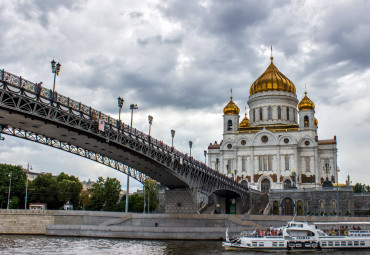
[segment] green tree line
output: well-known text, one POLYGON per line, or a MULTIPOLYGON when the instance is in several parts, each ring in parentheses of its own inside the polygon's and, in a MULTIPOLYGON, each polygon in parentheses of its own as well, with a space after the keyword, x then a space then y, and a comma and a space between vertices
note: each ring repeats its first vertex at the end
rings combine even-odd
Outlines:
MULTIPOLYGON (((56 210, 63 209, 64 204, 70 201, 73 205, 73 209, 78 210, 111 211, 125 211, 126 195, 121 196, 121 183, 115 178, 107 178, 99 177, 89 190, 83 192, 83 186, 78 177, 62 173, 55 177, 50 174, 42 174, 36 177, 33 181, 29 181, 28 186, 28 198, 27 203, 46 203, 48 209, 56 210)), ((26 192, 27 178, 26 174, 20 166, 14 166, 6 164, 0 164, 0 208, 7 208, 7 203, 9 191, 9 185, 11 185, 10 200, 9 209, 24 209, 26 192), (11 184, 10 182, 10 173, 11 175, 11 184)), ((150 187, 150 193, 148 188, 144 189, 143 194, 131 194, 129 200, 129 212, 143 212, 144 204, 144 195, 147 204, 148 192, 150 195, 150 211, 154 211, 158 207, 157 192, 157 182, 147 179, 144 183, 146 187, 150 187)))

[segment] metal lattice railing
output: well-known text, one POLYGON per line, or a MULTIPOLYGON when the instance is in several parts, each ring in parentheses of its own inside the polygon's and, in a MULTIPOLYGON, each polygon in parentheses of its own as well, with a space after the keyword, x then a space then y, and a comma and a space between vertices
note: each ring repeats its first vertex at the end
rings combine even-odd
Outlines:
MULTIPOLYGON (((106 127, 119 131, 120 134, 124 134, 154 148, 164 154, 171 157, 173 162, 176 160, 182 163, 178 167, 180 171, 186 166, 196 170, 197 171, 196 175, 203 176, 203 179, 211 180, 216 180, 223 185, 216 185, 221 188, 225 188, 229 187, 233 190, 240 191, 237 193, 248 193, 249 189, 226 176, 210 168, 202 162, 189 157, 181 152, 176 150, 172 147, 134 128, 132 128, 128 125, 120 122, 112 117, 79 102, 54 92, 54 96, 51 89, 44 88, 39 84, 31 82, 20 77, 7 72, 3 70, 0 70, 0 78, 2 82, 19 90, 22 95, 32 99, 37 98, 42 101, 49 102, 52 106, 56 105, 61 108, 69 109, 69 113, 81 116, 86 119, 96 121, 98 118, 104 120, 106 127)), ((101 160, 104 164, 116 169, 123 163, 110 161, 107 157, 107 161, 101 160), (111 164, 107 164, 103 162, 114 162, 111 164)), ((66 150, 72 153, 84 156, 77 152, 83 150, 82 148, 77 149, 75 148, 66 150)), ((141 178, 145 178, 144 173, 141 178)), ((197 179, 195 175, 192 179, 197 179)), ((203 186, 198 183, 197 186, 203 186)), ((259 193, 257 190, 253 192, 259 193)), ((140 177, 138 181, 142 180, 140 177)))

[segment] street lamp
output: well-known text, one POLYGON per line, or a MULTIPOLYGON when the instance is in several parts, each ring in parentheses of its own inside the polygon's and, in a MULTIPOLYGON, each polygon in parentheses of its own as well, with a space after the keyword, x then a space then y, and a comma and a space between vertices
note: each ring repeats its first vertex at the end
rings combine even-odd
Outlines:
POLYGON ((124 102, 124 99, 120 97, 118 97, 118 101, 119 113, 119 130, 121 127, 121 110, 123 106, 124 102))
POLYGON ((172 129, 171 131, 172 143, 172 149, 173 147, 173 142, 175 134, 175 130, 172 129))
POLYGON ((52 73, 54 73, 54 79, 53 92, 52 94, 54 100, 55 84, 56 80, 56 76, 59 75, 60 70, 61 66, 62 65, 58 62, 57 64, 54 59, 51 61, 52 73))
POLYGON ((191 156, 191 151, 193 142, 191 141, 189 141, 190 153, 190 158, 191 156))
POLYGON ((207 153, 207 152, 208 151, 204 150, 205 164, 207 165, 206 159, 207 153))
POLYGON ((133 118, 133 110, 138 109, 138 108, 137 104, 132 104, 130 105, 131 113, 131 119, 130 130, 130 134, 132 132, 132 128, 133 118))
MULTIPOLYGON (((126 214, 128 212, 129 198, 129 179, 130 177, 128 173, 127 178, 127 186, 126 191, 127 189, 126 202, 125 210, 126 214)), ((130 105, 131 113, 131 119, 130 130, 130 134, 132 131, 133 115, 133 110, 138 108, 137 104, 132 104, 130 105)))
POLYGON ((336 177, 337 181, 336 180, 337 184, 337 204, 336 202, 337 210, 337 216, 339 216, 339 208, 340 210, 339 203, 339 196, 338 191, 339 187, 338 182, 338 174, 340 171, 338 167, 338 166, 336 167, 337 171, 337 175, 336 173, 337 177, 336 175, 337 179, 336 177))
MULTIPOLYGON (((30 170, 30 166, 28 162, 28 164, 26 178, 26 189, 25 204, 25 210, 27 210, 27 206, 28 194, 28 175, 30 170)), ((31 168, 32 170, 32 165, 31 168)))
POLYGON ((7 205, 7 209, 9 209, 10 199, 11 188, 11 184, 12 172, 9 173, 11 174, 7 175, 10 177, 9 186, 8 200, 7 205))
POLYGON ((153 116, 149 115, 148 117, 149 127, 149 138, 151 134, 151 126, 153 122, 153 116))

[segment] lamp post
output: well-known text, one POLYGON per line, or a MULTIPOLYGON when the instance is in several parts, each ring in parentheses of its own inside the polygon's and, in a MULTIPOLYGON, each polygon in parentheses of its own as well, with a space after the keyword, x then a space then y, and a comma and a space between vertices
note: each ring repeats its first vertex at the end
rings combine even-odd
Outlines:
MULTIPOLYGON (((126 214, 128 212, 129 198, 129 179, 130 177, 128 173, 127 178, 127 186, 126 191, 127 189, 126 199, 126 203, 125 210, 126 214)), ((130 130, 130 134, 132 131, 133 115, 133 110, 138 108, 137 104, 132 104, 130 105, 131 113, 131 119, 130 130)))
POLYGON ((339 203, 339 194, 338 189, 339 191, 338 178, 338 174, 340 171, 337 165, 337 171, 336 176, 337 174, 336 178, 337 176, 336 180, 337 179, 336 183, 337 181, 337 204, 336 202, 337 210, 337 216, 339 216, 339 208, 340 210, 339 203))
POLYGON ((8 198, 7 205, 7 209, 9 209, 10 200, 11 186, 12 172, 9 173, 11 174, 7 175, 10 177, 9 186, 8 198))
MULTIPOLYGON (((28 162, 28 164, 26 178, 26 188, 25 203, 25 210, 27 210, 27 206, 28 194, 28 175, 30 170, 30 166, 28 162)), ((32 165, 31 168, 32 170, 32 165)))
POLYGON ((216 170, 217 171, 218 171, 219 159, 220 158, 216 158, 216 168, 215 166, 216 170))
POLYGON ((149 138, 151 134, 151 126, 153 122, 153 116, 149 115, 148 117, 149 127, 149 138))
POLYGON ((193 142, 191 141, 189 141, 190 153, 190 158, 191 156, 191 151, 193 142))
POLYGON ((54 100, 55 85, 56 81, 56 76, 59 75, 60 70, 61 66, 62 65, 58 62, 57 64, 54 59, 51 61, 52 73, 54 73, 54 78, 53 91, 52 96, 54 100))
POLYGON ((172 149, 173 147, 173 142, 175 134, 175 130, 172 129, 171 131, 172 143, 172 149))
POLYGON ((207 152, 208 151, 204 150, 205 164, 207 165, 206 159, 207 153, 207 152))
POLYGON ((133 110, 139 109, 138 108, 137 104, 132 104, 130 105, 131 113, 131 119, 130 130, 130 134, 132 132, 132 128, 133 118, 133 110))
POLYGON ((120 97, 118 97, 118 101, 119 113, 119 129, 121 129, 121 111, 124 103, 124 99, 120 97))

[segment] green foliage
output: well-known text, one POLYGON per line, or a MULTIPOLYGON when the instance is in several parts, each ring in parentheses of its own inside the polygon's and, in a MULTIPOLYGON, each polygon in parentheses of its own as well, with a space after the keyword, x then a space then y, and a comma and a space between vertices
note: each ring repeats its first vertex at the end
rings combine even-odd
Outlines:
POLYGON ((91 210, 98 211, 103 209, 104 201, 104 183, 105 181, 103 177, 99 177, 97 181, 97 182, 92 185, 92 188, 89 189, 90 194, 90 198, 85 207, 86 210, 91 210))
POLYGON ((144 199, 143 195, 138 195, 140 194, 136 193, 129 196, 129 212, 143 212, 144 200, 144 199))
POLYGON ((366 186, 365 184, 357 183, 353 186, 353 189, 354 193, 358 193, 369 192, 370 190, 370 186, 368 185, 366 186))
MULTIPOLYGON (((147 202, 148 195, 148 191, 150 195, 150 210, 151 212, 155 211, 158 206, 159 202, 157 198, 158 198, 158 191, 157 186, 158 188, 158 183, 155 181, 148 178, 144 181, 144 191, 145 199, 147 202), (148 188, 149 186, 150 190, 148 188)), ((130 210, 130 207, 129 208, 130 210)))
POLYGON ((107 211, 116 211, 119 207, 118 203, 119 201, 119 197, 121 189, 121 185, 119 181, 115 178, 110 178, 108 177, 106 181, 103 177, 99 177, 96 183, 93 184, 91 189, 89 190, 90 194, 90 198, 87 203, 85 207, 86 210, 93 210, 98 211, 102 210, 107 211))
POLYGON ((47 204, 48 209, 63 209, 64 204, 70 201, 73 205, 75 209, 81 209, 81 200, 80 196, 82 189, 82 185, 78 178, 74 176, 70 176, 62 172, 61 174, 54 178, 51 174, 42 174, 38 176, 30 183, 29 194, 29 202, 33 203, 38 202, 47 204))
POLYGON ((11 173, 11 185, 10 198, 10 202, 9 209, 24 209, 24 204, 26 185, 26 175, 20 166, 16 166, 5 164, 0 164, 0 208, 7 209, 7 205, 9 190, 10 178, 9 174, 11 173))
POLYGON ((119 197, 121 189, 121 185, 119 181, 115 178, 110 178, 108 177, 104 184, 104 194, 105 202, 103 208, 104 211, 114 211, 117 206, 118 200, 119 202, 119 197))

